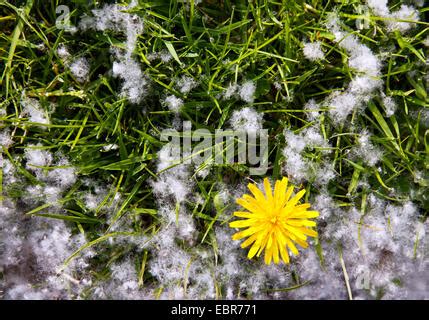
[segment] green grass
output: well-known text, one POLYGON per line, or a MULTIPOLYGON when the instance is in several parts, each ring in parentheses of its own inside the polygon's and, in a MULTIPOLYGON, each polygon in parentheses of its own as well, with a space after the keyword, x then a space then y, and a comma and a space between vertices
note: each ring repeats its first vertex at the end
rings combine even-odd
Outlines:
MULTIPOLYGON (((333 92, 345 88, 353 73, 348 66, 346 53, 333 42, 333 35, 326 30, 324 22, 328 13, 337 9, 343 22, 353 31, 356 20, 365 17, 355 13, 360 1, 249 1, 219 1, 207 0, 197 6, 191 1, 188 9, 178 1, 143 1, 131 11, 144 18, 144 32, 139 38, 135 54, 150 81, 150 90, 141 104, 132 105, 118 95, 121 82, 108 74, 112 64, 109 48, 113 46, 121 47, 125 38, 113 32, 79 32, 73 35, 55 27, 57 1, 23 1, 0 1, 0 109, 7 110, 7 116, 0 116, 0 128, 10 128, 13 133, 14 146, 3 150, 3 157, 10 159, 29 184, 38 184, 35 178, 18 159, 27 144, 40 142, 52 152, 60 151, 67 155, 78 170, 79 180, 60 200, 67 213, 46 213, 49 203, 33 209, 26 214, 42 217, 67 220, 76 231, 82 230, 90 242, 72 255, 67 263, 87 247, 103 243, 110 237, 141 234, 154 235, 158 227, 157 207, 148 181, 156 178, 157 153, 164 143, 159 139, 160 129, 171 127, 173 114, 161 105, 160 99, 167 94, 174 94, 186 101, 180 114, 183 119, 192 123, 193 129, 204 128, 211 130, 226 128, 232 112, 241 108, 244 102, 217 98, 230 82, 252 80, 258 85, 253 107, 264 115, 264 127, 270 130, 270 169, 266 175, 277 179, 282 173, 284 140, 281 135, 285 127, 297 132, 310 124, 302 107, 311 97, 319 101, 333 92), (106 215, 86 210, 80 198, 81 179, 86 177, 97 179, 113 186, 102 203, 111 203, 118 192, 125 199, 114 211, 114 219, 132 219, 135 233, 111 232, 106 215), (91 62, 90 82, 81 84, 75 80, 56 52, 59 44, 66 44, 75 56, 86 56, 91 62), (45 131, 22 116, 20 101, 23 94, 39 100, 45 109, 51 102, 57 106, 45 131), (326 60, 311 63, 302 56, 303 41, 321 40, 326 54, 326 60), (175 79, 187 74, 199 81, 199 86, 186 96, 174 89, 175 79), (147 55, 167 49, 174 58, 170 63, 148 62, 147 55), (101 148, 112 143, 119 145, 118 152, 101 152, 101 148), (281 90, 274 89, 274 82, 280 83, 281 90)), ((427 48, 421 43, 429 35, 428 8, 420 9, 422 19, 413 30, 405 35, 385 32, 382 18, 370 15, 369 28, 354 34, 371 49, 387 51, 382 70, 386 94, 396 98, 398 110, 392 118, 385 117, 380 99, 374 98, 362 114, 353 114, 352 123, 373 133, 372 142, 384 150, 381 162, 374 168, 349 160, 346 152, 355 144, 356 134, 347 126, 335 126, 327 116, 321 122, 321 128, 334 150, 331 160, 339 177, 328 185, 329 193, 340 206, 355 206, 365 212, 366 197, 370 192, 396 203, 409 199, 420 207, 425 220, 429 209, 429 126, 419 118, 428 114, 429 102, 425 77, 427 70, 427 48), (361 178, 367 178, 368 186, 360 187, 361 178), (417 171, 423 173, 422 179, 415 179, 417 171)), ((245 165, 223 165, 214 167, 211 174, 203 179, 194 177, 195 188, 204 198, 202 204, 188 202, 184 204, 192 211, 201 235, 199 241, 205 245, 216 247, 212 227, 225 222, 217 220, 221 213, 235 205, 219 203, 218 196, 222 181, 233 185, 247 182, 249 168, 245 165)), ((109 248, 93 270, 102 279, 107 266, 132 248, 126 246, 122 248, 109 248)), ((71 21, 76 23, 81 15, 93 8, 93 1, 73 1, 71 21)), ((151 255, 145 250, 137 262, 140 285, 152 279, 145 272, 145 266, 151 255)), ((14 190, 1 188, 2 195, 20 197, 23 191, 18 185, 14 190)), ((307 184, 308 197, 319 192, 312 185, 307 184)), ((317 162, 322 158, 314 153, 317 162)))

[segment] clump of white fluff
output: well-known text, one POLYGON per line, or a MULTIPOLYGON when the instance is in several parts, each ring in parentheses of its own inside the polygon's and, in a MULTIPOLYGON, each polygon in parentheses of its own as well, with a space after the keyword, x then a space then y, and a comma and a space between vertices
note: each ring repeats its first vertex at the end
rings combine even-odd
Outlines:
POLYGON ((305 157, 304 152, 307 148, 309 150, 318 149, 324 155, 330 146, 321 134, 319 129, 315 126, 311 126, 297 134, 287 129, 284 132, 284 134, 286 145, 282 152, 285 159, 284 171, 296 182, 311 181, 318 185, 322 186, 326 185, 329 181, 335 177, 335 172, 332 166, 323 161, 317 162, 305 157))
POLYGON ((52 159, 52 154, 47 150, 43 150, 43 148, 41 144, 37 144, 39 145, 28 145, 24 152, 25 157, 27 161, 26 164, 26 168, 30 170, 36 170, 37 167, 44 167, 48 166, 52 163, 53 157, 52 159))
POLYGON ((176 95, 168 95, 162 102, 163 104, 167 106, 169 110, 176 113, 179 112, 182 107, 183 107, 184 103, 183 99, 180 98, 175 96, 176 95))
POLYGON ((381 94, 382 100, 382 102, 385 109, 386 116, 389 117, 393 115, 397 109, 397 105, 394 100, 391 96, 387 96, 383 93, 381 94))
POLYGON ((114 61, 112 71, 114 76, 124 80, 121 89, 121 96, 125 97, 132 103, 136 104, 140 102, 145 94, 148 82, 143 72, 140 67, 140 65, 137 61, 126 55, 125 56, 118 51, 114 51, 117 61, 114 61))
POLYGON ((256 85, 253 81, 249 80, 247 81, 246 81, 240 85, 236 84, 230 84, 225 91, 223 95, 224 99, 229 99, 233 98, 233 97, 241 100, 247 103, 253 103, 255 96, 256 89, 256 85))
POLYGON ((13 143, 13 141, 10 133, 10 129, 8 128, 4 129, 2 128, 0 132, 0 152, 1 154, 2 148, 8 149, 13 143))
POLYGON ((349 66, 354 69, 368 76, 379 76, 381 72, 381 63, 379 60, 369 48, 360 42, 358 38, 354 35, 341 30, 340 19, 333 13, 328 16, 327 27, 335 36, 335 40, 341 48, 345 49, 350 56, 349 59, 349 66))
POLYGON ((314 99, 310 99, 304 106, 304 110, 306 113, 307 118, 311 121, 315 121, 319 119, 320 114, 318 110, 320 109, 320 107, 316 102, 314 99))
POLYGON ((157 59, 160 59, 163 63, 167 63, 173 59, 172 55, 166 50, 163 50, 159 52, 152 52, 150 53, 146 56, 147 60, 151 62, 157 59))
POLYGON ((86 58, 82 57, 74 60, 69 66, 69 68, 72 74, 76 79, 78 82, 82 83, 87 82, 89 78, 90 66, 86 58))
MULTIPOLYGON (((5 299, 65 299, 76 298, 81 292, 86 278, 82 272, 88 267, 87 259, 93 254, 91 250, 86 251, 83 255, 70 262, 67 268, 60 270, 64 260, 68 257, 86 242, 82 234, 73 235, 64 221, 57 219, 50 219, 26 215, 25 213, 38 205, 41 198, 48 206, 44 208, 44 213, 59 213, 50 210, 50 204, 51 198, 56 198, 63 189, 46 178, 43 185, 39 185, 27 187, 28 196, 24 194, 21 198, 19 204, 6 196, 0 203, 0 214, 2 218, 0 222, 0 268, 3 277, 1 286, 5 299), (73 277, 78 274, 79 280, 73 277)), ((32 166, 45 166, 51 164, 53 160, 49 151, 40 149, 40 145, 31 145, 24 150, 28 170, 33 171, 38 169, 32 166)), ((4 171, 8 181, 11 181, 12 170, 6 167, 4 171)))
POLYGON ((352 158, 356 158, 360 159, 369 166, 373 166, 379 162, 382 155, 382 151, 377 147, 372 144, 370 140, 370 134, 366 131, 362 131, 357 140, 357 144, 351 149, 350 154, 352 158))
POLYGON ((374 92, 382 87, 382 82, 379 78, 381 74, 381 62, 369 48, 361 43, 356 36, 348 33, 342 30, 340 25, 340 21, 336 15, 332 13, 329 16, 327 23, 327 28, 334 34, 336 43, 349 54, 349 59, 348 64, 357 74, 348 85, 346 89, 340 92, 335 92, 325 99, 324 104, 330 108, 329 113, 332 120, 335 124, 340 124, 344 123, 350 114, 357 111, 361 112, 366 107, 366 103, 370 100, 374 92))
POLYGON ((251 132, 256 133, 263 128, 263 115, 259 113, 254 109, 250 107, 246 107, 242 109, 235 112, 231 115, 230 122, 234 130, 241 131, 251 132))
POLYGON ((388 7, 388 0, 367 0, 368 7, 375 13, 381 17, 388 18, 384 22, 386 25, 389 32, 398 31, 404 33, 408 31, 416 25, 412 22, 399 21, 397 20, 402 20, 419 21, 419 11, 414 8, 414 7, 402 4, 398 10, 391 12, 388 7))
POLYGON ((41 105, 38 100, 31 98, 28 97, 23 94, 21 97, 21 105, 23 109, 23 115, 28 115, 29 119, 30 122, 39 124, 40 129, 46 129, 46 125, 49 125, 51 122, 47 111, 43 109, 41 105))
POLYGON ((321 45, 322 44, 318 41, 314 42, 308 42, 304 44, 303 51, 304 55, 308 60, 313 61, 324 59, 324 53, 322 50, 321 45))
POLYGON ((189 167, 189 163, 185 161, 181 163, 180 156, 180 146, 173 145, 172 143, 167 143, 158 153, 158 172, 161 172, 157 180, 152 182, 152 186, 154 189, 155 194, 163 198, 170 196, 173 196, 177 202, 181 202, 185 200, 190 191, 189 175, 190 176, 188 165, 189 167))
POLYGON ((252 103, 253 102, 256 89, 256 86, 254 82, 252 81, 246 81, 246 82, 242 84, 238 91, 240 98, 244 101, 248 103, 252 103))
POLYGON ((178 79, 176 83, 176 86, 182 94, 187 94, 199 84, 191 77, 185 75, 178 79))
POLYGON ((66 67, 68 67, 71 73, 76 80, 80 83, 84 83, 89 80, 90 66, 89 62, 85 57, 81 57, 74 59, 67 46, 62 43, 58 46, 56 53, 63 62, 66 67))
POLYGON ((135 4, 133 1, 129 6, 125 7, 117 4, 106 5, 102 8, 92 10, 93 17, 86 16, 81 19, 80 28, 84 30, 93 29, 102 31, 109 30, 124 33, 127 39, 125 45, 126 49, 122 50, 116 49, 112 50, 116 60, 113 65, 113 75, 121 79, 123 82, 121 90, 121 96, 125 97, 132 103, 136 104, 141 102, 147 91, 148 81, 143 73, 137 60, 132 57, 137 44, 137 38, 143 31, 143 20, 137 15, 128 13, 124 11, 132 8, 135 4))
POLYGON ((428 289, 417 285, 415 281, 409 278, 416 273, 420 278, 425 267, 424 258, 425 242, 428 225, 418 221, 418 209, 410 202, 406 202, 400 205, 395 205, 370 193, 367 198, 365 215, 354 207, 347 208, 336 205, 332 197, 326 194, 320 194, 314 198, 314 208, 320 212, 320 217, 323 221, 318 228, 322 255, 320 258, 313 247, 303 251, 297 260, 298 272, 302 281, 310 281, 306 286, 290 292, 290 297, 298 299, 343 299, 350 298, 344 279, 344 270, 340 259, 342 258, 347 273, 352 299, 372 299, 376 298, 391 299, 412 299, 426 295, 428 289), (400 281, 400 286, 394 283, 400 281))

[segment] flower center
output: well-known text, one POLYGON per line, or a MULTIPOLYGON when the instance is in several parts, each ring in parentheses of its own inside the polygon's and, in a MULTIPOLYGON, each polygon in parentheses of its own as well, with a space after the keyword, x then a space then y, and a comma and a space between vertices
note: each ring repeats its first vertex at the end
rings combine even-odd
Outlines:
POLYGON ((273 216, 270 220, 270 222, 274 225, 276 225, 278 221, 279 220, 277 215, 273 216))

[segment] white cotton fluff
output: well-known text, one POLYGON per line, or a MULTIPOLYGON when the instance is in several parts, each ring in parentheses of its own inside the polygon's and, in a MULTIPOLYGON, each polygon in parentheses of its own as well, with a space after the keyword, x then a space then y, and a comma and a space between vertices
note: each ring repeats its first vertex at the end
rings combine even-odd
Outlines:
POLYGON ((273 84, 276 90, 280 91, 281 89, 282 91, 282 86, 281 82, 277 81, 276 80, 273 84))
POLYGON ((329 145, 322 135, 318 129, 318 128, 311 126, 313 127, 309 127, 302 131, 301 135, 303 138, 305 144, 309 149, 320 148, 327 148, 330 146, 329 145))
POLYGON ((367 0, 367 3, 368 7, 372 9, 373 11, 379 15, 383 16, 387 16, 389 15, 388 0, 367 0))
POLYGON ((323 163, 320 165, 315 166, 314 171, 315 171, 314 176, 314 184, 321 187, 326 186, 331 180, 335 178, 337 174, 336 173, 332 164, 333 163, 327 162, 329 163, 323 163))
POLYGON ((305 129, 298 134, 296 134, 286 128, 284 134, 286 145, 283 150, 283 154, 285 158, 284 170, 294 181, 299 182, 310 180, 319 186, 326 185, 329 181, 335 177, 335 172, 329 164, 320 164, 304 157, 303 152, 305 148, 311 149, 320 148, 329 148, 329 144, 320 133, 320 131, 316 126, 312 126, 305 129))
POLYGON ((283 154, 285 158, 285 162, 284 169, 288 176, 292 178, 292 180, 296 182, 300 182, 305 181, 309 179, 308 172, 309 174, 308 165, 308 161, 302 157, 299 153, 294 152, 290 152, 286 147, 283 151, 283 154))
POLYGON ((301 182, 305 181, 309 179, 309 167, 308 160, 303 158, 299 153, 293 152, 295 151, 290 152, 286 147, 283 151, 283 154, 285 158, 285 164, 284 169, 290 178, 297 182, 301 182))
POLYGON ((155 194, 161 199, 167 199, 170 195, 174 197, 175 201, 179 203, 185 200, 190 192, 189 170, 188 169, 189 164, 184 162, 180 163, 180 145, 174 145, 171 143, 167 143, 158 153, 158 172, 163 171, 163 172, 159 174, 158 179, 151 183, 155 194))
POLYGON ((172 56, 169 51, 164 50, 162 51, 161 51, 159 56, 162 62, 167 63, 174 58, 172 56))
POLYGON ((35 145, 31 145, 31 144, 26 147, 24 151, 24 155, 27 161, 26 162, 26 168, 33 171, 38 169, 35 167, 44 167, 48 166, 52 163, 53 157, 52 159, 52 154, 47 150, 43 150, 41 144, 35 145))
POLYGON ((181 171, 185 168, 184 163, 180 163, 180 146, 168 143, 162 148, 158 152, 158 160, 157 171, 159 172, 171 167, 172 170, 176 170, 178 175, 186 175, 186 171, 181 171))
MULTIPOLYGON (((25 217, 24 213, 30 209, 16 206, 11 201, 7 200, 0 204, 0 211, 2 218, 0 225, 0 245, 2 253, 0 260, 0 268, 3 274, 2 289, 7 299, 71 299, 76 297, 82 288, 74 286, 80 282, 64 273, 57 274, 58 269, 64 261, 70 255, 86 241, 79 235, 75 236, 71 235, 70 231, 63 221, 54 219, 48 219, 40 217, 25 217)), ((66 271, 81 272, 87 265, 84 260, 88 258, 87 252, 70 263, 66 271)), ((30 204, 35 205, 34 198, 35 194, 30 204)), ((49 212, 49 207, 43 210, 49 212)))
POLYGON ((67 248, 71 235, 68 229, 64 225, 58 224, 51 229, 46 232, 42 231, 36 232, 32 234, 32 238, 35 242, 34 251, 36 255, 38 260, 38 264, 43 267, 46 271, 51 272, 57 268, 68 256, 69 251, 67 248))
POLYGON ((2 149, 3 148, 8 149, 13 143, 13 141, 10 134, 10 129, 8 128, 4 129, 0 129, 0 153, 2 149))
POLYGON ((46 293, 47 290, 38 290, 33 287, 32 284, 27 282, 28 283, 24 283, 18 284, 9 289, 6 294, 6 299, 15 300, 42 300, 47 299, 48 295, 46 293))
POLYGON ((60 198, 61 194, 63 190, 60 188, 56 186, 47 185, 43 190, 42 193, 45 199, 45 202, 52 205, 56 207, 58 207, 58 201, 60 198))
POLYGON ((335 124, 341 124, 345 122, 349 115, 356 111, 361 111, 366 107, 366 103, 371 99, 373 93, 382 87, 382 81, 378 78, 381 74, 381 62, 368 47, 360 43, 359 39, 355 35, 349 34, 341 29, 340 21, 336 14, 332 13, 328 16, 327 27, 335 36, 335 40, 341 48, 345 49, 349 55, 349 59, 348 63, 350 67, 356 71, 357 75, 352 80, 344 91, 340 92, 334 92, 322 103, 330 108, 329 113, 331 118, 335 124))
POLYGON ((157 279, 164 288, 159 299, 210 298, 214 298, 214 285, 210 269, 191 254, 197 238, 197 231, 192 215, 182 203, 189 198, 192 187, 190 182, 189 161, 180 162, 180 146, 168 142, 158 153, 158 179, 151 182, 156 199, 161 225, 160 229, 152 239, 147 243, 147 248, 153 251, 153 256, 148 263, 148 272, 157 279), (183 248, 176 243, 176 238, 187 248, 183 248), (187 288, 186 293, 183 289, 183 282, 187 288))
POLYGON ((184 75, 186 76, 182 76, 176 83, 176 86, 182 94, 187 94, 198 85, 196 81, 192 78, 188 76, 184 75))
POLYGON ((101 9, 96 9, 92 10, 93 17, 86 16, 81 19, 80 28, 84 30, 93 29, 101 31, 110 30, 126 34, 126 48, 125 52, 121 50, 117 49, 112 50, 117 60, 113 65, 113 75, 124 81, 121 90, 121 96, 125 97, 132 103, 137 104, 142 100, 146 92, 148 82, 142 71, 139 62, 132 58, 133 53, 136 47, 138 37, 143 31, 143 23, 140 17, 134 14, 133 15, 122 11, 130 9, 136 4, 132 3, 126 7, 116 4, 106 5, 101 9))
POLYGON ((304 299, 308 300, 321 299, 347 299, 347 295, 343 277, 338 262, 338 255, 335 249, 338 246, 327 247, 326 245, 322 247, 325 263, 322 265, 320 260, 315 250, 311 248, 304 250, 296 260, 297 272, 300 276, 301 281, 311 281, 297 290, 293 290, 290 292, 289 299, 304 299), (331 263, 334 261, 338 263, 335 264, 331 263))
POLYGON ((175 175, 161 174, 157 181, 152 184, 153 192, 157 195, 164 197, 168 195, 173 195, 176 202, 183 202, 186 198, 189 193, 189 187, 187 181, 180 179, 175 175))
POLYGON ((230 83, 227 88, 223 93, 223 98, 226 100, 233 98, 239 99, 247 103, 253 103, 255 95, 256 89, 256 85, 253 81, 249 80, 239 85, 235 83, 230 83))
POLYGON ((128 54, 131 55, 136 46, 137 38, 143 31, 143 22, 138 15, 128 13, 123 11, 132 9, 133 5, 123 6, 116 4, 109 5, 105 5, 102 9, 93 9, 92 11, 93 17, 84 16, 81 20, 80 24, 80 28, 84 30, 93 29, 101 31, 110 30, 124 33, 127 38, 126 45, 128 54))
POLYGON ((327 193, 323 193, 318 195, 317 195, 313 202, 313 206, 318 212, 319 210, 319 219, 324 220, 324 221, 328 220, 337 206, 334 201, 332 197, 328 194, 327 193))
POLYGON ((314 61, 324 59, 324 53, 321 48, 321 43, 318 41, 310 43, 305 43, 303 49, 304 57, 311 61, 314 61))
POLYGON ((116 292, 107 292, 114 297, 122 299, 139 299, 138 290, 139 287, 138 282, 138 275, 135 268, 133 261, 128 256, 125 260, 118 263, 112 264, 111 269, 111 279, 112 283, 109 289, 116 292))
POLYGON ((382 299, 409 299, 427 294, 427 288, 416 285, 416 281, 408 281, 416 273, 421 281, 425 258, 427 225, 422 224, 419 220, 418 210, 416 206, 410 202, 406 202, 401 205, 395 205, 370 193, 367 198, 367 206, 364 214, 356 208, 342 209, 335 202, 329 194, 322 193, 312 201, 314 208, 320 212, 319 219, 324 221, 318 227, 320 245, 322 246, 323 264, 313 247, 303 251, 295 263, 301 281, 312 281, 303 287, 290 292, 290 298, 311 299, 342 299, 347 298, 347 289, 344 282, 344 275, 340 261, 340 248, 348 275, 353 297, 359 299, 373 299, 382 295, 382 299), (393 285, 395 279, 401 281, 401 286, 393 285))
POLYGON ((428 36, 422 41, 424 42, 422 42, 424 46, 429 47, 429 36, 428 36))
POLYGON ((31 204, 33 201, 34 203, 36 198, 38 200, 44 197, 43 196, 44 189, 42 185, 31 185, 26 187, 26 195, 23 196, 23 202, 31 204))
POLYGON ((414 249, 416 237, 410 237, 410 235, 414 235, 418 236, 421 243, 425 235, 425 226, 417 220, 418 214, 418 209, 413 203, 409 201, 400 206, 390 205, 386 206, 386 214, 389 219, 389 226, 391 233, 391 235, 395 241, 405 247, 403 249, 403 253, 410 258, 414 258, 414 249))
POLYGON ((285 139, 288 149, 295 151, 297 153, 301 153, 304 149, 306 145, 305 139, 300 135, 295 134, 291 131, 289 130, 285 130, 284 133, 285 139))
POLYGON ((191 215, 189 214, 184 206, 180 206, 180 209, 174 206, 164 202, 159 208, 158 214, 163 218, 164 232, 170 232, 174 233, 176 237, 185 241, 189 245, 194 245, 195 243, 196 230, 194 222, 191 215), (174 230, 167 231, 169 229, 175 229, 174 230))
MULTIPOLYGON (((389 256, 383 258, 383 249, 374 245, 365 249, 366 254, 362 256, 357 240, 357 233, 356 224, 352 221, 344 221, 341 226, 337 226, 336 230, 342 229, 341 234, 342 234, 341 241, 329 244, 321 240, 324 263, 322 269, 320 260, 313 248, 304 251, 299 258, 299 263, 302 267, 299 271, 302 281, 311 280, 311 283, 307 285, 302 289, 291 292, 292 297, 304 299, 343 299, 347 298, 347 289, 344 282, 344 276, 339 258, 339 248, 342 249, 345 266, 348 274, 353 296, 360 294, 364 294, 366 299, 373 298, 377 295, 377 286, 384 287, 388 294, 396 289, 387 286, 395 273, 384 270, 380 272, 378 269, 381 266, 380 261, 390 260, 389 256), (368 291, 360 291, 368 284, 368 291), (323 273, 323 277, 319 276, 323 273)), ((383 245, 390 245, 385 241, 387 233, 382 234, 372 229, 381 227, 375 221, 371 221, 370 229, 365 229, 361 233, 366 245, 367 241, 373 245, 376 238, 368 237, 366 231, 370 231, 376 237, 381 237, 379 243, 383 245)), ((387 261, 387 266, 391 263, 387 261)), ((396 264, 393 268, 397 268, 396 264)))
POLYGON ((156 257, 149 262, 150 273, 154 276, 158 278, 161 283, 168 284, 185 278, 186 268, 191 261, 191 257, 182 250, 171 250, 167 247, 161 247, 157 253, 156 257))
POLYGON ((68 61, 70 59, 71 55, 68 50, 67 46, 61 43, 57 48, 57 53, 60 58, 64 61, 68 61))
POLYGON ((379 60, 372 52, 369 48, 363 45, 359 45, 361 46, 351 50, 356 50, 350 55, 349 62, 349 66, 357 71, 365 73, 371 76, 377 76, 380 74, 381 64, 379 60))
MULTIPOLYGON (((118 220, 116 214, 118 208, 122 205, 123 201, 121 194, 117 192, 113 195, 107 191, 116 188, 113 186, 101 186, 96 183, 93 192, 84 192, 82 196, 83 203, 88 210, 93 210, 98 209, 97 214, 101 212, 106 214, 106 220, 109 225, 109 229, 112 231, 119 231, 134 232, 133 225, 133 220, 131 215, 125 215, 118 220)), ((134 243, 134 237, 130 238, 125 236, 123 237, 116 237, 109 240, 110 244, 117 243, 123 243, 123 239, 127 239, 134 243)))
POLYGON ((393 116, 397 108, 397 105, 394 100, 391 96, 386 96, 383 92, 381 95, 384 108, 385 108, 385 112, 387 117, 393 116))
POLYGON ((382 154, 382 151, 373 145, 370 141, 370 136, 367 132, 363 132, 358 139, 359 151, 356 153, 360 154, 365 163, 366 163, 370 166, 374 166, 380 159, 382 154))
POLYGON ((223 98, 227 100, 230 99, 235 96, 238 90, 238 85, 236 84, 229 84, 223 95, 223 98))
POLYGON ((159 59, 159 53, 157 52, 152 52, 146 55, 146 59, 150 62, 155 61, 153 60, 159 59))
POLYGON ((406 32, 415 26, 415 23, 409 22, 404 22, 392 20, 392 19, 401 20, 406 20, 419 21, 419 12, 414 7, 406 5, 402 5, 397 11, 390 12, 388 6, 388 0, 367 0, 368 7, 373 10, 376 14, 380 16, 388 19, 384 21, 386 25, 389 32, 398 31, 402 33, 406 32))
POLYGON ((99 205, 102 200, 98 195, 94 195, 94 194, 89 193, 84 195, 84 204, 86 208, 92 211, 95 211, 99 205))
POLYGON ((207 177, 208 176, 210 172, 212 167, 211 162, 209 163, 204 163, 203 165, 195 164, 195 170, 194 168, 195 173, 198 177, 203 179, 207 177))
MULTIPOLYGON (((70 230, 62 220, 24 215, 41 204, 48 204, 43 213, 59 213, 61 208, 58 202, 67 182, 57 183, 57 177, 49 177, 48 170, 38 169, 34 166, 51 166, 53 162, 53 155, 40 144, 34 145, 29 144, 24 149, 23 163, 29 171, 35 172, 38 178, 42 178, 43 184, 28 186, 23 185, 23 193, 18 206, 5 193, 5 198, 0 203, 0 213, 2 217, 0 224, 0 269, 4 275, 1 288, 6 298, 25 299, 29 298, 40 299, 72 299, 77 297, 83 288, 79 286, 84 277, 81 273, 79 277, 81 281, 72 277, 68 272, 79 273, 88 266, 86 262, 91 250, 86 251, 79 257, 72 261, 63 273, 57 274, 64 260, 86 242, 83 236, 79 234, 75 236, 71 234, 70 230)), ((11 183, 19 181, 22 185, 22 180, 13 181, 14 170, 10 161, 0 162, 3 167, 4 182, 11 183)), ((61 179, 72 180, 71 175, 65 175, 61 172, 61 179)), ((64 159, 61 159, 55 164, 59 166, 67 165, 64 159)))
POLYGON ((344 92, 335 92, 329 96, 325 102, 330 108, 329 113, 332 120, 336 123, 343 123, 347 118, 355 109, 355 108, 361 104, 362 98, 346 91, 344 92))
MULTIPOLYGON (((13 178, 10 176, 14 175, 15 171, 15 167, 14 166, 9 159, 4 159, 2 153, 0 153, 0 163, 2 166, 3 171, 3 175, 8 176, 11 178, 13 178)), ((3 183, 7 184, 9 182, 7 181, 3 181, 3 183)))
MULTIPOLYGON (((391 13, 391 17, 395 19, 402 20, 406 20, 419 21, 419 12, 414 7, 405 5, 401 5, 400 9, 391 13)), ((387 26, 388 30, 392 32, 397 30, 403 33, 408 31, 415 26, 415 23, 396 21, 386 21, 387 26)))
POLYGON ((230 122, 233 129, 239 131, 243 131, 255 133, 263 128, 263 115, 259 113, 254 109, 250 107, 246 107, 242 109, 235 112, 231 115, 230 122))
POLYGON ((68 188, 76 182, 77 178, 76 170, 64 156, 60 154, 60 158, 54 165, 53 160, 53 156, 49 150, 43 150, 43 146, 40 144, 35 145, 29 145, 24 149, 24 154, 26 161, 26 168, 36 173, 38 179, 49 184, 46 188, 54 188, 59 190, 50 189, 57 199, 59 194, 60 193, 68 188), (37 167, 54 167, 46 172, 41 168, 37 167))
POLYGON ((319 105, 318 105, 314 99, 310 99, 304 106, 304 110, 309 121, 314 121, 318 119, 320 115, 318 109, 320 109, 319 105))
POLYGON ((86 58, 82 57, 74 59, 70 53, 68 48, 64 44, 60 44, 57 49, 57 53, 61 60, 63 61, 64 65, 68 67, 70 71, 73 76, 79 83, 83 83, 87 82, 89 77, 90 67, 88 60, 86 58))
POLYGON ((357 76, 354 78, 352 80, 349 84, 348 90, 352 93, 358 95, 365 95, 370 94, 377 89, 381 88, 383 83, 380 79, 370 76, 364 75, 360 75, 362 76, 357 76))
POLYGON ((167 106, 169 110, 173 112, 178 113, 183 106, 184 105, 184 101, 180 98, 179 98, 174 95, 169 95, 164 99, 163 104, 167 106))
POLYGON ((185 240, 189 245, 194 245, 195 241, 196 229, 194 221, 191 215, 187 214, 183 208, 181 208, 182 213, 179 210, 178 223, 178 238, 181 239, 185 240))
POLYGON ((50 181, 54 183, 62 189, 66 189, 75 183, 77 179, 76 168, 71 165, 67 159, 63 157, 55 165, 57 168, 49 171, 47 177, 50 181))
MULTIPOLYGON (((29 121, 35 123, 49 125, 50 121, 49 117, 47 113, 36 99, 29 98, 23 95, 22 94, 21 100, 21 104, 23 108, 23 114, 29 116, 29 121)), ((39 127, 46 130, 46 126, 40 125, 39 127)))
POLYGON ((254 82, 252 81, 247 81, 240 86, 238 90, 238 93, 241 99, 242 100, 248 103, 252 103, 253 102, 256 89, 256 86, 254 82))
POLYGON ((179 221, 179 227, 176 228, 174 224, 170 224, 166 225, 152 238, 152 242, 149 247, 156 253, 148 264, 148 270, 162 285, 164 289, 160 299, 208 298, 214 299, 215 295, 215 291, 212 266, 213 256, 211 252, 202 248, 196 249, 193 248, 194 244, 189 244, 184 248, 176 243, 175 239, 179 234, 181 227, 179 221), (186 286, 186 291, 182 289, 186 286))
POLYGON ((157 59, 160 59, 163 63, 167 63, 172 59, 173 59, 172 55, 166 50, 163 50, 159 52, 154 52, 150 53, 146 56, 147 60, 151 62, 157 59))
POLYGON ((349 66, 359 72, 372 76, 378 76, 380 73, 381 64, 379 60, 368 47, 360 43, 358 39, 355 35, 349 34, 341 30, 339 26, 337 26, 332 30, 336 37, 336 41, 338 41, 340 46, 346 50, 350 56, 349 57, 349 66))
POLYGON ((120 78, 123 81, 121 89, 121 96, 126 98, 132 103, 136 104, 140 102, 143 98, 146 92, 148 84, 147 78, 143 73, 138 62, 128 56, 124 56, 116 50, 117 61, 114 62, 112 68, 113 76, 120 78))
POLYGON ((69 68, 72 74, 76 79, 78 82, 82 83, 87 82, 89 78, 90 66, 86 58, 82 57, 82 58, 75 59, 74 61, 70 63, 69 68))
POLYGON ((381 64, 379 60, 368 47, 360 43, 359 39, 355 35, 347 33, 341 29, 339 18, 334 13, 330 13, 326 25, 329 30, 334 34, 335 40, 341 48, 345 49, 349 55, 349 66, 354 69, 369 76, 379 76, 381 72, 381 64))
POLYGON ((290 274, 286 272, 283 264, 277 265, 264 265, 260 259, 251 260, 247 259, 245 250, 241 249, 239 241, 231 241, 233 230, 225 226, 217 226, 215 230, 218 261, 214 271, 216 282, 222 283, 225 288, 222 293, 222 298, 231 299, 235 299, 245 296, 251 299, 272 299, 274 298, 283 299, 287 296, 283 293, 279 293, 275 296, 266 291, 268 287, 279 288, 290 286, 291 280, 290 274))
POLYGON ((366 164, 371 167, 372 167, 378 163, 383 153, 380 149, 372 144, 370 140, 370 134, 366 131, 362 131, 357 139, 357 143, 350 151, 350 157, 353 159, 360 159, 366 164))
POLYGON ((328 104, 330 108, 329 112, 334 122, 342 124, 353 111, 359 111, 365 106, 365 102, 369 101, 373 92, 382 86, 382 81, 371 76, 357 76, 350 82, 346 91, 340 92, 335 92, 328 97, 324 102, 328 104))

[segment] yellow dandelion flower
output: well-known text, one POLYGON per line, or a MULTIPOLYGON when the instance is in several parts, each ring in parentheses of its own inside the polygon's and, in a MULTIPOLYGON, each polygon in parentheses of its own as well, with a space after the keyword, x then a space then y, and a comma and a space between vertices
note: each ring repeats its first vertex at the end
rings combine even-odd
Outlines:
POLYGON ((253 196, 245 194, 235 202, 249 211, 234 211, 235 216, 246 219, 232 222, 228 225, 232 228, 248 228, 233 235, 232 240, 239 240, 248 237, 241 245, 242 249, 252 245, 248 253, 248 258, 252 259, 255 255, 259 257, 265 248, 265 255, 264 260, 266 264, 270 264, 273 260, 277 265, 281 258, 285 263, 289 263, 288 247, 294 255, 298 255, 298 250, 295 243, 304 248, 308 248, 307 236, 313 237, 317 237, 317 232, 309 228, 315 226, 317 223, 308 219, 319 217, 318 211, 308 211, 309 203, 298 204, 300 199, 304 196, 305 190, 299 191, 295 196, 291 198, 294 189, 293 185, 288 187, 288 179, 284 177, 281 181, 276 181, 273 194, 270 182, 266 177, 264 180, 265 195, 254 183, 249 183, 248 187, 253 196))

